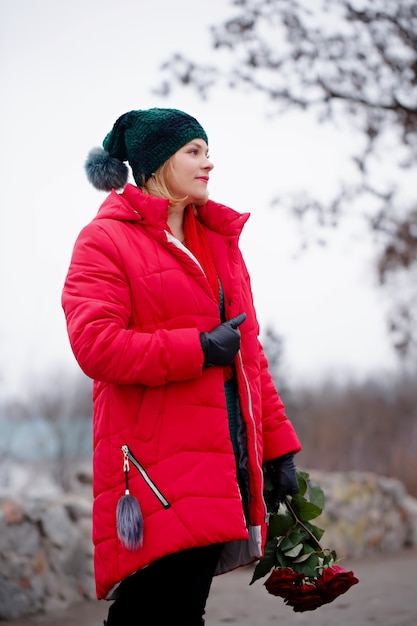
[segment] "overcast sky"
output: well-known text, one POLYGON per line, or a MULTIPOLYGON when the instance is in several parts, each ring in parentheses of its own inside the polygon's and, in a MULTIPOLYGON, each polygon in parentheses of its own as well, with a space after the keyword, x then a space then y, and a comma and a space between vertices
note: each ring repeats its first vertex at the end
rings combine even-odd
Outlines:
POLYGON ((296 259, 299 243, 294 225, 282 208, 269 206, 272 195, 304 190, 335 189, 342 173, 348 169, 349 137, 314 124, 307 115, 291 115, 272 121, 267 119, 260 98, 219 91, 205 103, 190 92, 178 90, 168 99, 154 96, 151 90, 158 82, 158 67, 176 50, 198 59, 210 59, 208 27, 232 11, 227 0, 211 0, 210 4, 187 0, 117 0, 74 0, 65 3, 54 0, 2 0, 0 7, 1 88, 1 226, 0 393, 14 393, 61 371, 72 373, 78 370, 69 346, 59 297, 78 231, 95 215, 105 195, 89 186, 82 167, 89 148, 100 144, 118 116, 131 109, 164 106, 182 109, 197 117, 208 133, 211 158, 216 166, 210 181, 211 198, 252 214, 242 237, 242 247, 252 278, 252 284, 261 326, 271 325, 285 340, 285 360, 290 381, 317 381, 330 375, 361 377, 396 364, 385 333, 384 318, 386 303, 376 287, 372 267, 372 251, 359 243, 352 246, 344 232, 335 235, 332 245, 324 249, 316 248, 296 259))

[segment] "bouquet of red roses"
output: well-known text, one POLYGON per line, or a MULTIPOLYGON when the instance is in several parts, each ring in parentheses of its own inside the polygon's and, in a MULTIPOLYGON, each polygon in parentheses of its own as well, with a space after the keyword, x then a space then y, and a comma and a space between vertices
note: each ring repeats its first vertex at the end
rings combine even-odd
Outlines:
MULTIPOLYGON (((264 585, 269 593, 283 598, 286 604, 292 607, 295 612, 302 612, 315 609, 332 601, 359 581, 351 571, 347 571, 337 563, 336 551, 323 548, 319 543, 324 531, 310 522, 323 512, 325 501, 324 494, 320 486, 311 480, 308 473, 297 469, 297 477, 300 491, 295 495, 286 497, 285 502, 281 504, 278 513, 269 513, 268 534, 264 557, 257 564, 250 584, 270 573, 264 585)), ((273 489, 265 478, 265 498, 269 511, 272 505, 268 497, 273 489)))

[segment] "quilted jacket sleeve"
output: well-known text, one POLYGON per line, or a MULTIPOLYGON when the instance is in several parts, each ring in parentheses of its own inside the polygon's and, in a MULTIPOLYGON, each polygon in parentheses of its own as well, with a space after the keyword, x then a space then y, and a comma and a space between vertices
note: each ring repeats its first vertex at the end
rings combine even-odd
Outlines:
POLYGON ((197 328, 174 328, 168 331, 165 326, 149 332, 140 332, 129 327, 131 315, 131 299, 130 286, 122 258, 112 239, 102 227, 94 222, 82 230, 75 245, 62 296, 62 304, 66 317, 68 333, 72 349, 81 368, 86 375, 96 380, 118 384, 128 384, 139 383, 150 386, 162 385, 172 381, 180 381, 202 376, 203 357, 197 328))
MULTIPOLYGON (((258 351, 261 399, 262 432, 263 436, 263 461, 265 462, 283 455, 290 452, 297 452, 301 450, 301 445, 292 423, 288 418, 285 411, 285 407, 272 379, 269 368, 268 362, 261 344, 257 339, 257 347, 258 351)), ((259 327, 256 317, 256 313, 253 301, 250 276, 243 258, 241 259, 242 268, 242 274, 246 283, 252 310, 256 320, 255 325, 259 335, 259 327)))
POLYGON ((289 452, 299 452, 301 449, 301 445, 291 421, 288 418, 285 412, 285 407, 276 389, 268 368, 268 364, 262 346, 260 346, 261 372, 262 405, 263 427, 264 462, 283 455, 289 452))

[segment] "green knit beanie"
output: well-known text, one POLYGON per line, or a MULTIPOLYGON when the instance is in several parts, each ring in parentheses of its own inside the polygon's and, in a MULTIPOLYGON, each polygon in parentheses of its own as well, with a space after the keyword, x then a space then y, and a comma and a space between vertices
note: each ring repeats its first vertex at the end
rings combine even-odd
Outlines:
POLYGON ((194 139, 201 138, 208 143, 208 139, 204 130, 195 118, 177 109, 159 108, 152 108, 148 110, 134 110, 124 114, 118 118, 113 127, 103 141, 103 148, 94 148, 89 154, 85 165, 88 178, 96 188, 108 191, 114 188, 121 188, 127 183, 128 171, 124 161, 128 161, 136 183, 140 188, 144 181, 148 180, 155 171, 183 146, 194 139))

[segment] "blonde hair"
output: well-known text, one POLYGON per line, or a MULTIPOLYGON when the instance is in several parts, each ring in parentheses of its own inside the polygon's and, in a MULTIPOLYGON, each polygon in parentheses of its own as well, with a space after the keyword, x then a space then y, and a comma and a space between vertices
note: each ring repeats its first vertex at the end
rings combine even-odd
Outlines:
POLYGON ((154 172, 147 181, 143 181, 142 188, 142 192, 161 198, 168 199, 171 206, 174 206, 186 200, 187 196, 180 198, 174 197, 170 189, 169 181, 173 176, 172 156, 167 161, 160 166, 155 173, 154 172))

